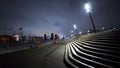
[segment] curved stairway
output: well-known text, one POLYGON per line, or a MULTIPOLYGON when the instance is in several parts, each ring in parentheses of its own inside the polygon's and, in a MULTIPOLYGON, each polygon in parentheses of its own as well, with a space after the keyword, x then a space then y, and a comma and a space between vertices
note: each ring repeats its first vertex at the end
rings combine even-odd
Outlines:
POLYGON ((119 68, 120 66, 120 35, 119 37, 120 33, 120 30, 111 30, 113 31, 105 32, 97 33, 91 38, 87 40, 81 41, 79 39, 75 39, 77 40, 71 42, 66 45, 64 60, 65 60, 65 64, 69 67, 67 68, 72 68, 70 67, 75 68, 119 68))

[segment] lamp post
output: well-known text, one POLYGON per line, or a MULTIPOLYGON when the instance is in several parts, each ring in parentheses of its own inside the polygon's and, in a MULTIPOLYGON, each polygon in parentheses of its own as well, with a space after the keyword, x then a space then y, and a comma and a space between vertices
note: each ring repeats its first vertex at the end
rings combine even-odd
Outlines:
POLYGON ((71 32, 72 33, 73 33, 72 29, 71 32))
POLYGON ((77 27, 75 23, 73 26, 74 29, 77 29, 77 27))
POLYGON ((71 37, 73 34, 73 30, 71 30, 71 37))
POLYGON ((76 33, 77 36, 78 34, 78 32, 76 24, 74 24, 73 27, 76 33))
POLYGON ((86 31, 89 33, 90 33, 90 30, 86 31))
POLYGON ((82 33, 80 30, 79 34, 81 35, 82 33))
POLYGON ((85 4, 85 8, 90 17, 91 22, 95 33, 96 33, 96 30, 95 25, 93 20, 92 13, 91 9, 92 9, 90 5, 87 3, 85 4))
POLYGON ((103 30, 106 28, 102 27, 102 31, 103 30))
POLYGON ((105 27, 102 27, 102 31, 105 31, 105 27))

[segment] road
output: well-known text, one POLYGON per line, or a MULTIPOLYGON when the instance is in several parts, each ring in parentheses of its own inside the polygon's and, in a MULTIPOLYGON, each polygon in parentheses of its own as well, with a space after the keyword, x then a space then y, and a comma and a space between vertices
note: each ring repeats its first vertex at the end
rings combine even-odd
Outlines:
POLYGON ((13 52, 11 53, 1 54, 0 57, 0 68, 66 68, 66 65, 65 67, 63 59, 64 57, 65 43, 59 42, 61 43, 55 44, 51 44, 44 46, 40 46, 42 47, 28 49, 20 51, 13 52))

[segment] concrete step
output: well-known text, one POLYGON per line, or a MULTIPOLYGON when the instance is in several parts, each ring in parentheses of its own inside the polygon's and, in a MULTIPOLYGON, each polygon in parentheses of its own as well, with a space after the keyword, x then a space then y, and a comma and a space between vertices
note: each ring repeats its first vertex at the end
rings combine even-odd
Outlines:
MULTIPOLYGON (((81 42, 82 44, 92 46, 90 47, 94 47, 102 49, 111 50, 116 51, 120 51, 120 47, 111 47, 112 45, 110 46, 109 44, 108 46, 102 45, 98 45, 86 42, 81 42)), ((114 46, 115 45, 113 45, 113 46, 114 46)))
POLYGON ((94 41, 84 41, 84 42, 92 44, 104 46, 113 47, 117 48, 120 47, 120 45, 117 43, 114 44, 102 42, 94 41))
POLYGON ((87 68, 85 67, 90 68, 113 68, 120 67, 120 60, 119 62, 120 58, 120 38, 119 33, 120 35, 120 30, 116 31, 114 30, 110 30, 112 31, 101 32, 93 34, 86 36, 83 37, 78 39, 74 40, 68 44, 67 43, 66 49, 67 55, 66 55, 68 59, 66 60, 70 60, 69 61, 68 65, 69 64, 72 66, 76 67, 87 68))
MULTIPOLYGON (((98 60, 98 62, 100 62, 105 64, 110 64, 111 65, 111 64, 114 64, 114 66, 117 66, 118 64, 120 64, 120 61, 118 59, 120 59, 120 57, 119 56, 109 55, 109 54, 99 53, 99 52, 94 52, 94 51, 86 50, 78 45, 77 44, 74 44, 74 48, 76 48, 75 50, 77 51, 78 50, 80 52, 80 50, 82 55, 84 55, 84 57, 88 57, 88 58, 91 58, 93 60, 97 61, 98 60), (108 58, 109 57, 109 59, 108 58), (82 53, 83 53, 83 54, 82 53)), ((80 56, 82 56, 80 55, 80 56)), ((80 54, 80 53, 79 53, 80 54)))
POLYGON ((69 56, 69 52, 68 48, 69 50, 68 45, 70 44, 67 44, 65 48, 65 52, 64 59, 65 64, 70 68, 74 67, 75 68, 79 68, 77 66, 70 61, 69 56))
POLYGON ((74 45, 78 47, 78 49, 84 52, 89 54, 94 55, 108 59, 106 58, 110 57, 108 58, 112 60, 116 60, 120 59, 120 57, 118 56, 113 55, 104 53, 92 51, 79 46, 80 45, 74 45))
MULTIPOLYGON (((69 60, 73 60, 71 61, 75 63, 74 64, 78 67, 87 68, 85 67, 93 68, 93 66, 89 65, 84 62, 80 61, 74 57, 75 52, 71 49, 71 45, 69 45, 68 48, 69 52, 69 56, 71 59, 69 60)), ((77 56, 78 56, 78 55, 77 54, 77 56)), ((82 58, 83 58, 83 57, 82 56, 82 58)))
POLYGON ((111 53, 115 55, 120 55, 120 52, 111 50, 103 49, 98 48, 87 45, 84 45, 80 43, 76 43, 79 45, 84 48, 88 49, 92 51, 100 52, 104 53, 111 54, 111 53))
MULTIPOLYGON (((98 61, 92 59, 96 59, 95 58, 95 56, 93 57, 92 55, 87 54, 83 52, 80 52, 79 50, 79 55, 76 51, 76 48, 78 48, 73 45, 71 45, 71 48, 73 52, 73 54, 77 60, 82 61, 80 62, 84 62, 94 67, 99 67, 106 68, 104 67, 112 68, 112 66, 104 64, 98 61), (92 56, 92 58, 90 57, 92 56)), ((102 60, 103 60, 103 59, 102 58, 102 60)))

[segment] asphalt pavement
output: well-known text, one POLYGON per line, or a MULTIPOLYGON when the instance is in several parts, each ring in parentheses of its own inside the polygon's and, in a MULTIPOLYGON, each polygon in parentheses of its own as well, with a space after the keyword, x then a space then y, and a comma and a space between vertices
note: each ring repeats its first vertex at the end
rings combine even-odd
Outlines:
MULTIPOLYGON (((32 47, 30 46, 35 47, 35 44, 24 44, 22 45, 15 45, 4 47, 0 47, 0 54, 8 53, 17 51, 24 50, 31 48, 32 47)), ((43 42, 40 46, 39 44, 39 47, 42 46, 48 45, 53 43, 53 41, 48 41, 44 43, 43 42)))
POLYGON ((24 49, 26 50, 17 51, 9 53, 1 54, 0 57, 0 68, 66 68, 65 64, 64 66, 64 60, 63 62, 64 57, 65 43, 61 42, 60 42, 56 44, 51 44, 47 45, 34 48, 24 49))

